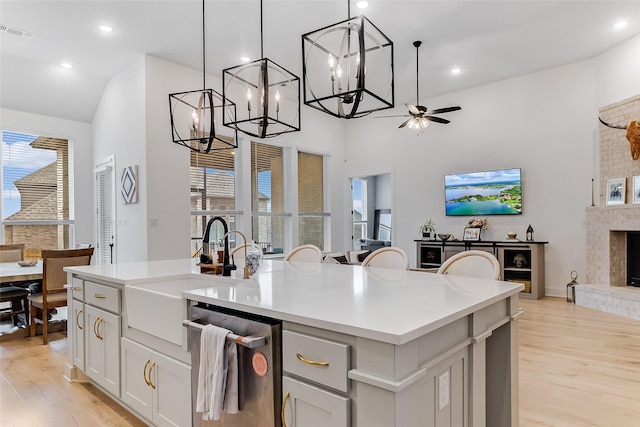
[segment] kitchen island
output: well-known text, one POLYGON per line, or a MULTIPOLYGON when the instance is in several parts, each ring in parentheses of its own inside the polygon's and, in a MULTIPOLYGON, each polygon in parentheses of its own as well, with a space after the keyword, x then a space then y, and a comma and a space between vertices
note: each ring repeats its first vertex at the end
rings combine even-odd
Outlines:
MULTIPOLYGON (((518 305, 519 284, 400 270, 365 268, 359 266, 267 261, 251 279, 202 275, 192 259, 105 266, 70 267, 66 269, 73 284, 69 291, 70 307, 80 301, 77 293, 83 288, 82 303, 88 310, 94 286, 118 290, 119 305, 112 308, 117 314, 111 334, 121 340, 125 350, 134 344, 173 360, 177 371, 189 366, 186 338, 174 332, 189 305, 198 304, 216 306, 282 320, 283 414, 288 426, 306 427, 302 420, 316 420, 327 425, 359 427, 464 426, 518 426, 517 319, 521 312, 518 305), (306 363, 325 356, 332 364, 322 366, 306 363)), ((115 378, 104 383, 92 381, 151 423, 163 425, 156 407, 145 414, 136 404, 140 399, 130 399, 129 370, 119 365, 120 380, 110 389, 115 378)), ((85 344, 73 337, 66 374, 69 379, 81 379, 89 368, 74 356, 90 355, 91 350, 75 348, 85 344)), ((73 310, 68 323, 69 337, 78 336, 76 324, 88 325, 83 313, 73 310)), ((145 383, 152 382, 152 371, 144 367, 145 383)), ((94 333, 104 336, 100 324, 94 321, 94 333)), ((190 403, 183 403, 182 411, 190 411, 190 403)), ((86 340, 89 328, 84 328, 82 338, 86 340)), ((126 365, 127 357, 123 349, 122 365, 126 365)), ((186 381, 188 374, 177 374, 186 381)))

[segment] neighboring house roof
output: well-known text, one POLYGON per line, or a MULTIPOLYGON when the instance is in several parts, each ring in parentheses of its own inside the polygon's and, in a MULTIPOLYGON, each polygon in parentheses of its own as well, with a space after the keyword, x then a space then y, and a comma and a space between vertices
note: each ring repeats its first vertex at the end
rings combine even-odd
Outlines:
MULTIPOLYGON (((225 198, 234 199, 235 195, 234 189, 235 187, 235 176, 231 174, 221 171, 212 172, 207 174, 206 182, 207 186, 206 190, 209 197, 216 198, 225 198)), ((191 188, 202 189, 204 185, 202 174, 198 173, 192 173, 190 178, 191 188)), ((263 200, 268 200, 269 198, 261 192, 258 199, 263 200)), ((193 170, 199 168, 190 168, 193 170)))
POLYGON ((19 211, 7 218, 10 220, 20 220, 51 219, 57 217, 56 212, 57 167, 55 161, 49 165, 37 170, 14 182, 16 187, 20 193, 21 206, 19 211))

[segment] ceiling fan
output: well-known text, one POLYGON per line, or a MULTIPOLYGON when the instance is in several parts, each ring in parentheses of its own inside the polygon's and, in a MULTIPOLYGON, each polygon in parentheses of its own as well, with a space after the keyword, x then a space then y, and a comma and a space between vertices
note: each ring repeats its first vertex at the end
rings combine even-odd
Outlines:
POLYGON ((426 128, 431 121, 438 123, 446 124, 450 122, 449 120, 439 117, 433 115, 436 114, 440 114, 454 111, 461 110, 461 106, 455 106, 429 110, 424 106, 418 105, 419 99, 419 48, 423 42, 414 40, 413 45, 416 49, 416 105, 406 104, 408 110, 408 114, 402 115, 380 116, 377 118, 390 117, 410 117, 400 125, 399 128, 407 127, 411 129, 419 132, 426 128))

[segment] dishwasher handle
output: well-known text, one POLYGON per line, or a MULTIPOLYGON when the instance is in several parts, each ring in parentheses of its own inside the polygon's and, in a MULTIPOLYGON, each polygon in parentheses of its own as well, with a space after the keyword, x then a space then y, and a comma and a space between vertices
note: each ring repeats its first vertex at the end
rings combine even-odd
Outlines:
MULTIPOLYGON (((259 347, 266 345, 266 338, 261 336, 242 336, 231 333, 226 336, 227 341, 231 341, 237 344, 251 349, 259 347)), ((183 326, 194 329, 203 330, 206 325, 187 320, 183 320, 183 326)))

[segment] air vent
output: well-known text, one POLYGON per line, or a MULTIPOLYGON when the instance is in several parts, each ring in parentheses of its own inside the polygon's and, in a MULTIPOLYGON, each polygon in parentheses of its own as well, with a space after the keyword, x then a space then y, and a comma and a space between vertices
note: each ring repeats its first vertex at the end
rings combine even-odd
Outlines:
POLYGON ((33 38, 35 34, 21 30, 17 28, 4 25, 0 24, 0 31, 15 35, 19 37, 23 37, 29 39, 33 38))

